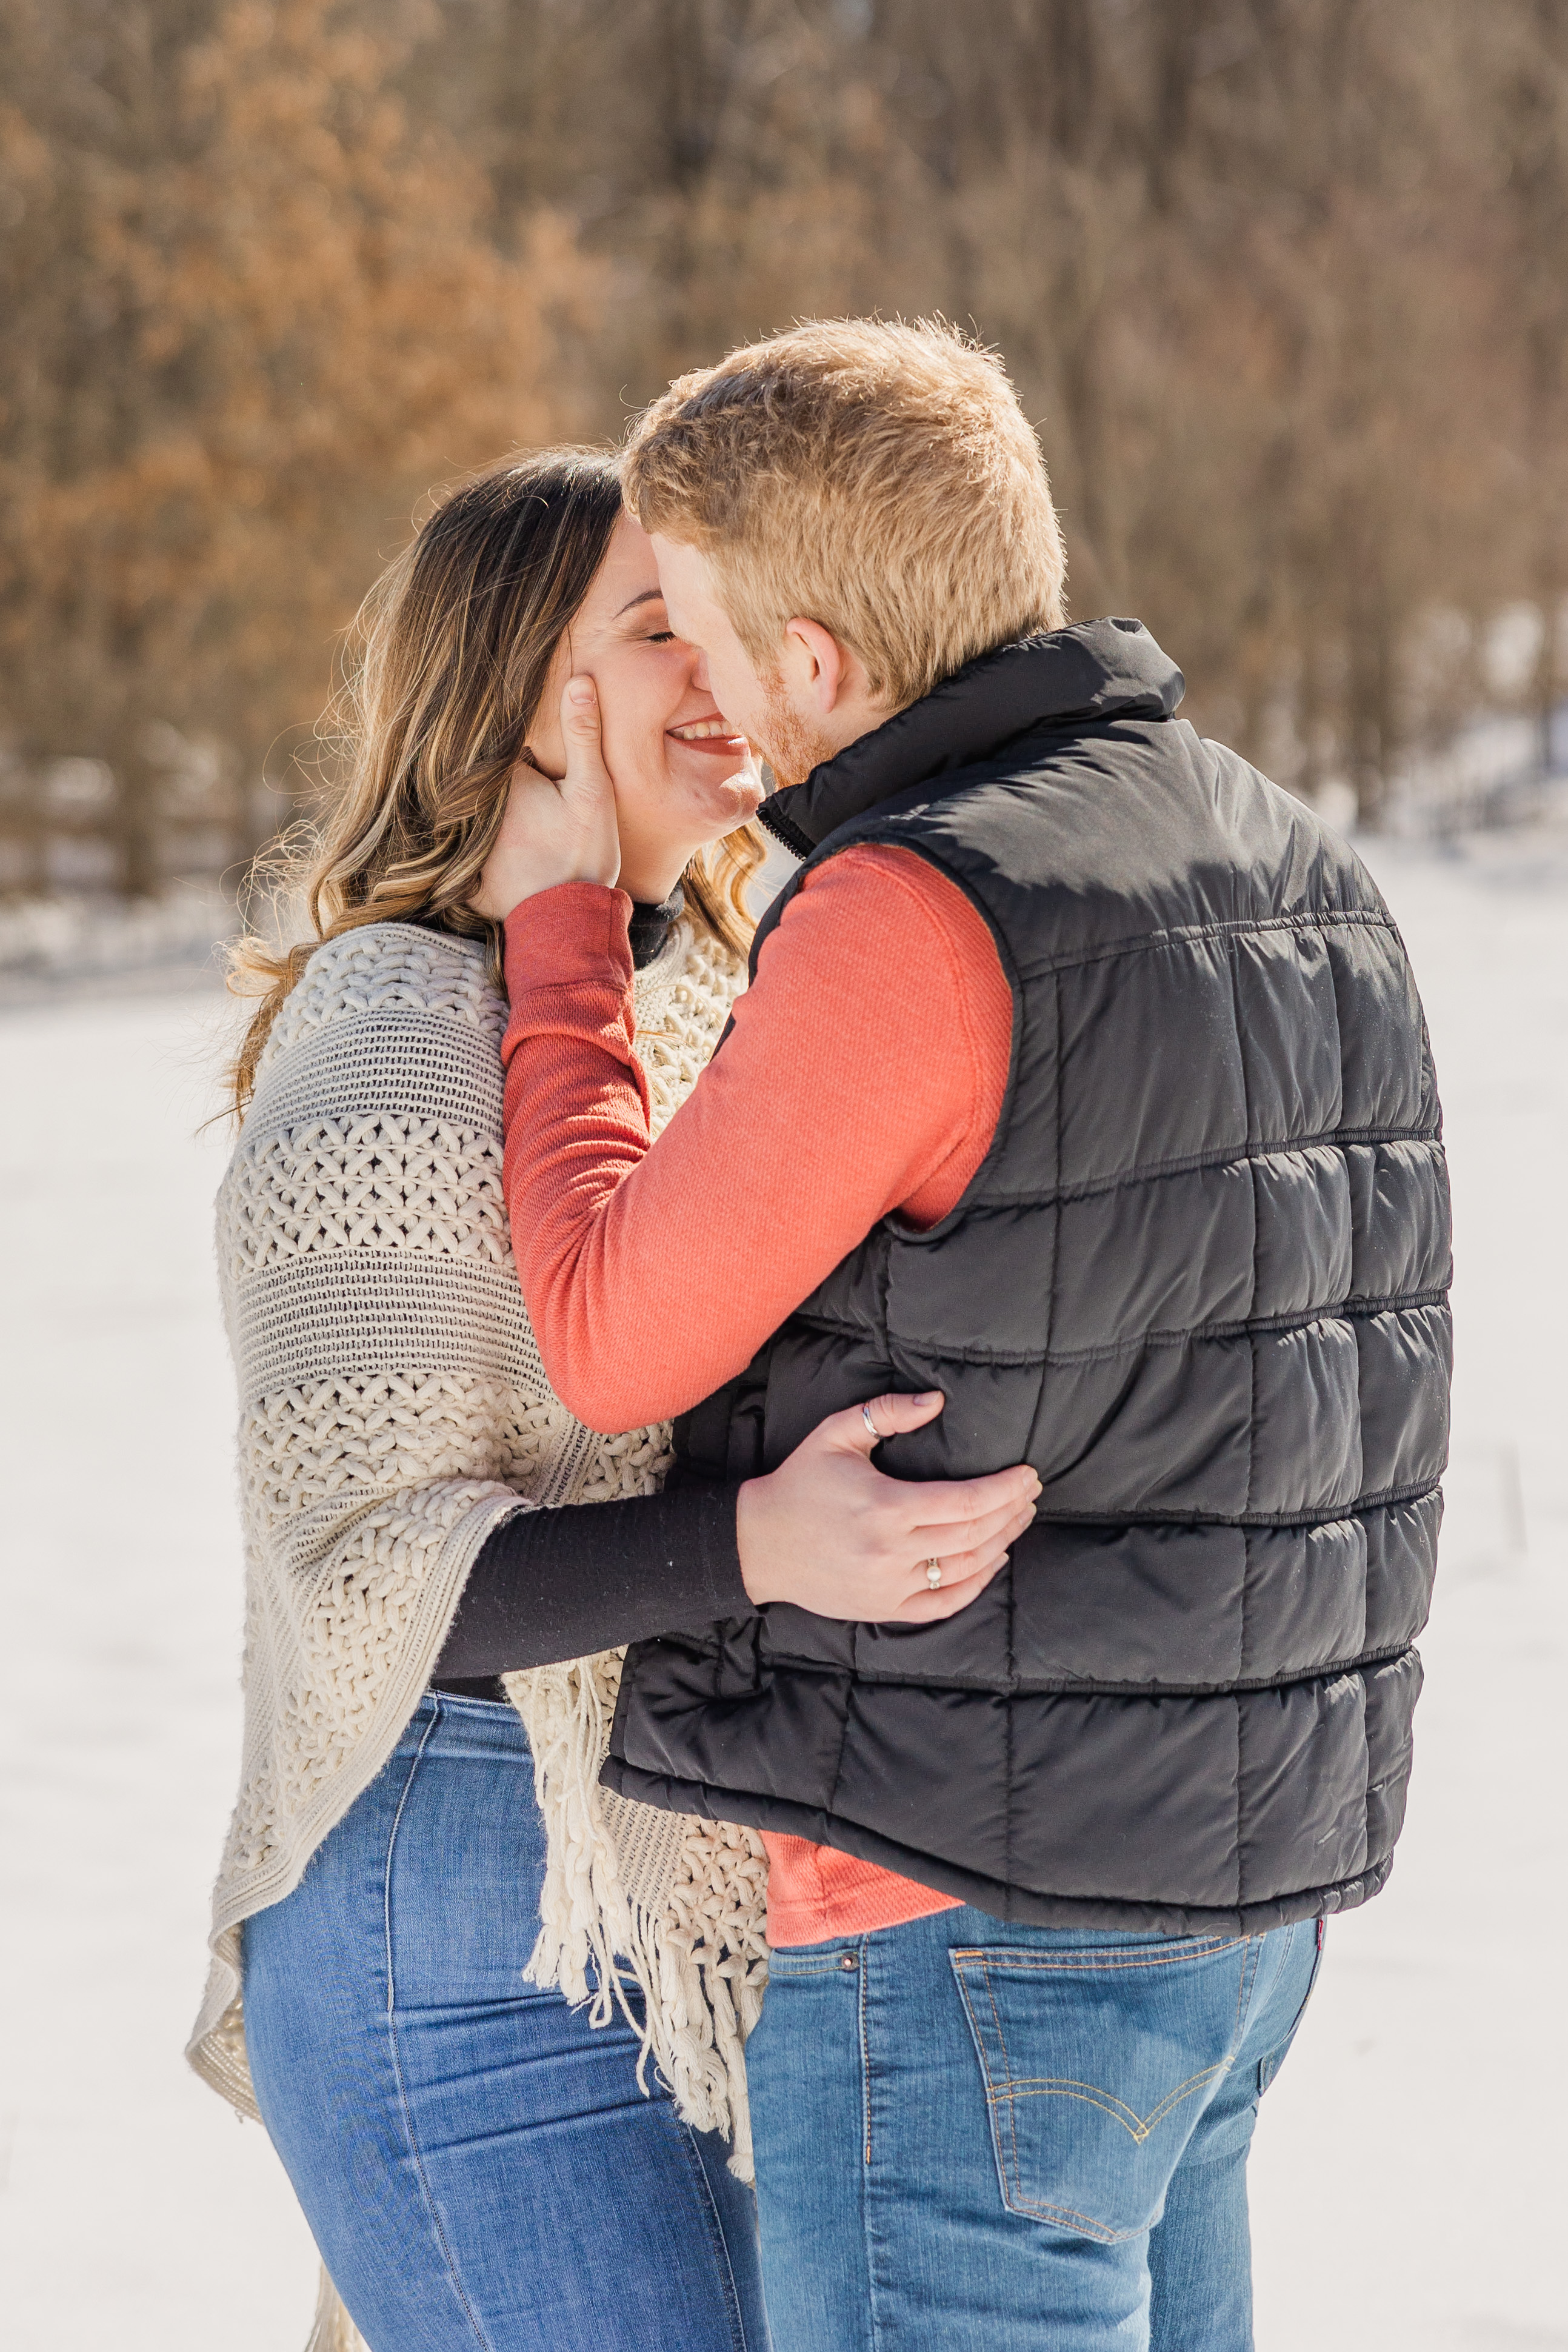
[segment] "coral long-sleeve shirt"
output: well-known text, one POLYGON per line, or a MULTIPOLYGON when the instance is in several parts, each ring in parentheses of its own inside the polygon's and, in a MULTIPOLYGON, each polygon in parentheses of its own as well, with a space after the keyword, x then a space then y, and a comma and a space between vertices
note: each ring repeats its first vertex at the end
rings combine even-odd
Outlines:
MULTIPOLYGON (((589 884, 570 884, 525 900, 507 923, 506 1186, 519 1272, 544 1364, 559 1396, 591 1428, 617 1433, 685 1412, 743 1369, 764 1340, 884 1215, 897 1210, 924 1228, 953 1208, 988 1150, 1007 1087, 1012 1024, 1011 992, 985 919, 956 885, 911 851, 865 845, 844 852, 808 877, 762 950, 756 986, 737 1002, 734 1033, 658 1141, 650 1145, 646 1086, 636 1058, 628 898, 589 884)), ((780 1946, 821 1940, 951 1908, 947 1898, 886 1871, 796 1838, 770 1834, 769 1940, 780 1946)))

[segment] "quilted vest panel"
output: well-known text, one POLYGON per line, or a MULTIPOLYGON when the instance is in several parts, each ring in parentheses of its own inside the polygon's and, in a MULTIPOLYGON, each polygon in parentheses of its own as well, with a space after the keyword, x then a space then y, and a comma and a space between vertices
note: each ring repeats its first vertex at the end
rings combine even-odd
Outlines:
MULTIPOLYGON (((733 1382, 677 1431, 693 1474, 734 1478, 775 1466, 826 1413, 892 1388, 945 1390, 943 1416, 878 1451, 894 1475, 958 1476, 1029 1460, 1043 1481, 1037 1521, 977 1602, 929 1628, 839 1623, 778 1604, 747 1621, 643 1645, 629 1656, 607 1778, 628 1794, 823 1840, 1008 1917, 1048 1924, 1262 1927, 1358 1903, 1383 1883, 1400 1824, 1440 1510, 1449 1368, 1448 1199, 1437 1093, 1419 1003, 1399 935, 1364 867, 1307 809, 1149 698, 1159 651, 1141 630, 1131 680, 1112 623, 1062 634, 1104 672, 1088 709, 1045 712, 990 754, 880 796, 821 842, 811 864, 862 840, 897 844, 930 860, 968 894, 988 921, 1014 992, 1013 1072, 990 1153, 953 1214, 925 1234, 890 1218, 843 1261, 733 1382)), ((988 663, 940 690, 950 740, 953 686, 984 737, 988 663)), ((1016 690, 1021 662, 1060 638, 992 656, 1016 690)), ((920 706, 895 723, 918 772, 920 706)))

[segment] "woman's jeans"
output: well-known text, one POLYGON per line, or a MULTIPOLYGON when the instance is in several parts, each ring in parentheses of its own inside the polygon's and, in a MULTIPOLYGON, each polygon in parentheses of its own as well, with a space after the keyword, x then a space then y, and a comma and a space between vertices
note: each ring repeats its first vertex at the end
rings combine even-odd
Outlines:
POLYGON ((651 2097, 636 2083, 638 2042, 622 2021, 597 2031, 558 1993, 528 1988, 522 1977, 537 1932, 546 1844, 526 1734, 514 1710, 502 1705, 427 1694, 387 1767, 324 1843, 294 1894, 246 1923, 245 2029, 257 2101, 340 2294, 374 2352, 767 2352, 752 2193, 727 2170, 726 2145, 685 2125, 649 2072, 651 2097))
POLYGON ((966 1907, 883 1930, 774 1953, 763 2016, 747 2046, 766 2288, 775 2352, 1247 2352, 1252 2342, 1245 2166, 1259 2098, 1287 2050, 1312 1986, 1322 1938, 1316 1921, 1250 1937, 1166 1937, 1010 1927, 966 1907))

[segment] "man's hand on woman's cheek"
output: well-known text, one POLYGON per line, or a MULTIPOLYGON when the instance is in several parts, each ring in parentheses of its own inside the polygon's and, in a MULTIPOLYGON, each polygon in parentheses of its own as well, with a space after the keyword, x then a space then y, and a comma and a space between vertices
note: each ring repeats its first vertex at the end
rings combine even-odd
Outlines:
POLYGON ((515 769, 502 827, 468 904, 481 916, 502 922, 525 898, 570 881, 587 881, 612 888, 620 876, 621 857, 613 786, 602 757, 599 702, 593 679, 581 675, 569 680, 563 689, 559 718, 568 757, 565 775, 558 781, 548 776, 526 756, 515 769))

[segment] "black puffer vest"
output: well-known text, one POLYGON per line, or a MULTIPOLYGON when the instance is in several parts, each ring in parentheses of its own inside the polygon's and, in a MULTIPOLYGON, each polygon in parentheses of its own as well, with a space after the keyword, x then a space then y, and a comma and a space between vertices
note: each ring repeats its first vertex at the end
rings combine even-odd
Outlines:
POLYGON ((1102 621, 988 655, 820 771, 773 810, 814 866, 855 842, 895 843, 928 859, 967 892, 988 921, 1015 995, 1011 1079, 990 1152, 954 1213, 925 1234, 888 1219, 843 1261, 731 1386, 688 1416, 677 1438, 693 1474, 733 1478, 774 1466, 826 1413, 887 1390, 944 1389, 945 1414, 878 1454, 904 1477, 971 1474, 1028 1460, 1043 1480, 1039 1518, 980 1601, 930 1628, 839 1623, 778 1604, 748 1620, 640 1645, 628 1656, 606 1780, 631 1797, 823 1841, 1012 1920, 1060 1925, 1254 1929, 1359 1904, 1383 1884, 1401 1822, 1438 1523, 1449 1369, 1448 1200, 1437 1096, 1421 1011, 1398 932, 1357 858, 1303 806, 1175 717, 1181 676, 1136 623, 1102 621))

